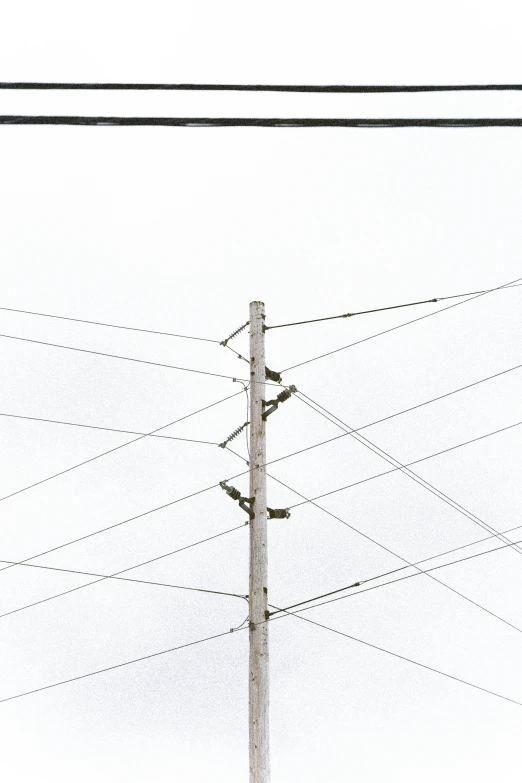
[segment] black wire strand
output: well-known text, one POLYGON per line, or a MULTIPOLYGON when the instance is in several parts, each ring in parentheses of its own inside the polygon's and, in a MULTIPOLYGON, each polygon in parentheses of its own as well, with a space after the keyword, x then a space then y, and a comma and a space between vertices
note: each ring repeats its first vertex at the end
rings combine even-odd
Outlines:
POLYGON ((239 84, 181 83, 133 83, 111 82, 102 83, 96 82, 38 82, 8 81, 0 83, 0 89, 7 90, 63 90, 146 91, 234 91, 257 92, 318 93, 344 93, 353 94, 382 93, 407 93, 473 91, 522 91, 522 84, 473 84, 451 85, 307 85, 239 84))
MULTIPOLYGON (((467 296, 472 296, 489 293, 491 289, 486 290, 471 292, 455 295, 440 297, 398 305, 384 307, 364 311, 352 312, 334 316, 313 319, 296 322, 274 325, 265 327, 266 330, 320 322, 348 318, 360 315, 380 312, 431 303, 437 303, 445 300, 467 296)), ((513 284, 515 285, 505 287, 501 290, 506 290, 509 288, 522 286, 522 284, 513 284)))
POLYGON ((363 343, 380 336, 397 330, 406 326, 436 315, 458 306, 462 305, 475 299, 488 294, 508 287, 512 287, 521 281, 522 277, 514 280, 510 281, 503 285, 474 295, 468 299, 449 305, 434 312, 431 312, 411 320, 361 339, 349 344, 304 361, 284 369, 280 372, 285 372, 297 368, 355 346, 363 343))
POLYGON ((215 343, 219 344, 218 340, 206 338, 184 335, 162 331, 115 324, 59 315, 6 307, 0 307, 0 311, 12 312, 22 314, 28 314, 41 317, 56 319, 117 329, 134 331, 157 335, 215 343))
POLYGON ((26 125, 81 126, 180 127, 203 127, 207 128, 224 127, 302 128, 395 128, 461 128, 522 127, 522 118, 312 118, 208 117, 83 116, 61 115, 0 115, 0 125, 26 125))

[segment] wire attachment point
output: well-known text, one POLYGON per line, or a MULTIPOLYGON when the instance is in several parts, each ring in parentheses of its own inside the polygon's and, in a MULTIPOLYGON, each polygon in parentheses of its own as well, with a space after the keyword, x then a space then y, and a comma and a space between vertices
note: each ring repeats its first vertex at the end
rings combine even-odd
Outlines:
POLYGON ((269 507, 267 508, 268 514, 268 519, 282 519, 286 518, 286 519, 290 518, 290 511, 287 509, 273 509, 269 507))
POLYGON ((222 481, 218 483, 225 492, 234 500, 239 501, 239 505, 249 516, 252 520, 255 516, 254 512, 251 507, 246 504, 253 504, 255 497, 247 498, 241 495, 240 491, 233 487, 227 485, 226 481, 222 481))
POLYGON ((277 395, 276 399, 272 400, 265 401, 264 404, 266 406, 272 406, 262 414, 262 419, 266 422, 267 417, 272 413, 278 408, 279 404, 289 399, 291 395, 297 392, 297 388, 293 385, 291 385, 286 389, 284 389, 281 393, 277 395))

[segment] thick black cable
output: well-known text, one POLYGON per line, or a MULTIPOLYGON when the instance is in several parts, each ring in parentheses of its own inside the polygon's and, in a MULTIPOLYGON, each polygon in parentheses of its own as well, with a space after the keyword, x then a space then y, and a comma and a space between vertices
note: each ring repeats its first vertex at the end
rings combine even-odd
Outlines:
MULTIPOLYGON (((522 543, 522 539, 511 544, 505 544, 486 551, 477 553, 446 563, 445 563, 385 582, 381 584, 377 585, 326 601, 325 601, 308 608, 313 608, 347 598, 354 597, 362 593, 409 579, 424 574, 428 574, 436 570, 457 564, 508 548, 513 545, 522 543)), ((279 611, 284 611, 296 608, 342 592, 359 587, 410 567, 405 565, 404 567, 383 573, 373 577, 361 580, 350 585, 313 597, 313 598, 290 605, 279 611)), ((522 633, 522 629, 516 626, 511 624, 514 629, 522 633)), ((411 566, 416 566, 423 561, 418 561, 411 566)), ((447 553, 443 553, 435 557, 440 557, 447 553)))
MULTIPOLYGON (((455 295, 440 297, 397 305, 378 308, 364 311, 352 312, 334 316, 313 319, 296 322, 281 324, 270 326, 266 325, 265 330, 281 328, 333 320, 348 318, 360 315, 380 312, 431 303, 437 303, 445 300, 467 296, 473 296, 481 294, 489 293, 490 289, 486 290, 471 292, 455 295)), ((501 290, 506 290, 511 287, 517 287, 522 286, 522 284, 516 284, 506 287, 501 290)))
POLYGON ((14 82, 0 82, 0 89, 9 90, 49 90, 160 91, 224 91, 314 93, 363 93, 407 93, 473 91, 522 91, 522 84, 474 84, 452 85, 287 85, 261 84, 224 84, 194 83, 160 83, 84 82, 14 82))
POLYGON ((0 115, 0 125, 34 125, 79 126, 187 127, 191 128, 202 127, 210 128, 219 127, 305 128, 435 128, 480 128, 503 127, 522 127, 522 118, 301 118, 193 117, 141 117, 121 116, 11 115, 0 115))
POLYGON ((522 632, 522 630, 515 626, 509 621, 495 613, 473 599, 429 573, 429 569, 424 570, 396 552, 360 530, 318 504, 313 500, 311 500, 284 482, 267 473, 268 476, 299 496, 304 497, 316 507, 335 519, 339 521, 354 532, 366 539, 383 550, 406 563, 408 567, 414 567, 418 569, 419 574, 425 574, 431 579, 445 588, 486 613, 494 617, 503 623, 522 632))
POLYGON ((501 286, 476 294, 465 300, 445 307, 433 312, 428 313, 411 320, 361 339, 349 344, 304 361, 285 369, 281 371, 282 373, 334 354, 354 346, 361 344, 377 337, 394 331, 427 318, 432 317, 455 307, 462 305, 475 299, 488 294, 511 286, 522 281, 522 277, 511 281, 501 286))
POLYGON ((285 616, 294 616, 298 619, 300 619, 344 637, 390 655, 401 660, 408 662, 425 669, 484 692, 515 704, 522 707, 522 702, 512 699, 448 673, 389 650, 346 633, 330 627, 306 617, 303 617, 299 614, 289 612, 274 619, 274 620, 281 619, 285 616))
POLYGON ((22 314, 28 314, 43 317, 93 325, 111 328, 141 332, 150 334, 166 336, 202 341, 219 344, 219 340, 192 336, 183 335, 162 331, 134 327, 90 320, 45 313, 7 307, 0 307, 0 311, 4 311, 22 314))
MULTIPOLYGON (((5 500, 74 470, 86 464, 90 463, 107 455, 115 452, 141 440, 147 437, 160 437, 156 433, 190 417, 209 409, 242 393, 238 392, 209 405, 208 405, 158 428, 148 433, 142 434, 138 437, 103 452, 52 475, 24 487, 1 498, 0 502, 5 500)), ((72 424, 69 422, 52 422, 63 424, 72 424)), ((16 416, 16 418, 33 418, 31 417, 22 417, 16 416)), ((72 425, 86 427, 90 425, 77 425, 72 425)), ((41 421, 49 421, 51 420, 38 419, 41 421)), ((12 414, 0 414, 8 416, 12 414)), ((162 436, 166 438, 171 436, 162 436)), ((219 444, 210 444, 214 446, 219 444)))
MULTIPOLYGON (((408 465, 403 465, 400 461, 364 436, 359 434, 354 434, 353 437, 361 444, 398 469, 415 482, 463 515, 475 524, 499 536, 502 540, 507 541, 499 533, 486 522, 445 493, 413 471, 407 469, 408 465)), ((301 392, 302 396, 296 395, 303 402, 313 409, 315 409, 302 397, 306 398, 337 420, 328 419, 342 429, 346 428, 350 429, 348 425, 301 392)), ((522 421, 496 431, 449 448, 437 453, 441 454, 467 444, 515 427, 522 423, 522 421)), ((517 546, 514 550, 522 555, 522 550, 517 546)), ((316 412, 326 415, 316 408, 316 412)), ((350 430, 347 434, 352 434, 350 430)))
POLYGON ((51 571, 86 576, 93 576, 100 577, 100 581, 107 579, 154 586, 166 587, 181 590, 193 591, 240 598, 243 599, 249 597, 244 595, 221 591, 184 586, 148 580, 135 579, 113 575, 108 575, 85 571, 60 567, 47 566, 33 563, 20 563, 15 561, 0 559, 0 563, 14 565, 51 571))

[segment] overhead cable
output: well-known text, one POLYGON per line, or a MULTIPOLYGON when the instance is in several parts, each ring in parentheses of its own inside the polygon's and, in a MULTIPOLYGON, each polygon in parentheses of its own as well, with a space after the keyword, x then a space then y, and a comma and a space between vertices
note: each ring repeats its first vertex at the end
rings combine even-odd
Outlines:
MULTIPOLYGON (((437 303, 445 300, 467 296, 474 296, 491 292, 491 288, 486 290, 463 293, 463 294, 440 297, 414 302, 355 312, 350 312, 334 316, 313 319, 264 327, 266 330, 275 329, 332 320, 343 319, 353 317, 358 315, 374 313, 431 303, 437 303)), ((507 290, 507 288, 518 287, 522 284, 513 284, 515 285, 505 287, 501 290, 507 290)))
POLYGON ((0 83, 0 89, 9 90, 74 90, 87 91, 91 90, 118 91, 225 91, 311 93, 399 93, 473 91, 522 91, 522 84, 480 84, 434 85, 328 85, 226 84, 196 83, 133 83, 111 82, 39 82, 9 81, 0 83))
POLYGON ((170 117, 116 116, 28 115, 0 115, 0 125, 102 126, 169 127, 207 128, 224 127, 302 128, 441 128, 461 128, 522 127, 522 118, 318 118, 214 117, 170 117))
POLYGON ((280 371, 285 372, 307 364, 363 343, 382 335, 395 331, 406 326, 437 315, 455 307, 462 305, 475 299, 501 289, 514 286, 513 285, 522 281, 522 276, 503 285, 472 296, 468 299, 445 307, 433 312, 428 313, 411 320, 361 339, 349 344, 304 361, 280 371))

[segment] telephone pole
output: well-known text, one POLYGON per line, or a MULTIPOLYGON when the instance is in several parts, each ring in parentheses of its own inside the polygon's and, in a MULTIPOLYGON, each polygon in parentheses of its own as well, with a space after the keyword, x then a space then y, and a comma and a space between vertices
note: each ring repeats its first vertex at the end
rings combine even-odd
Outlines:
POLYGON ((249 634, 249 749, 250 783, 270 783, 269 745, 269 651, 268 644, 267 531, 266 454, 266 425, 263 415, 263 403, 265 395, 265 363, 264 302, 250 302, 250 497, 254 498, 252 505, 254 515, 250 522, 249 634))

